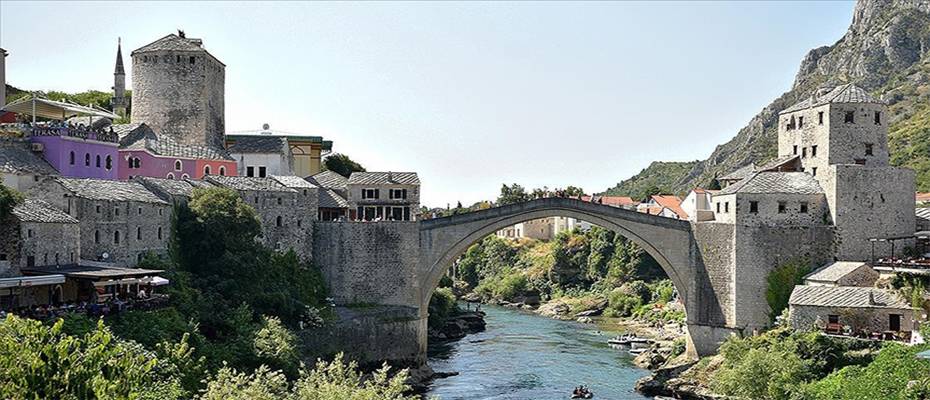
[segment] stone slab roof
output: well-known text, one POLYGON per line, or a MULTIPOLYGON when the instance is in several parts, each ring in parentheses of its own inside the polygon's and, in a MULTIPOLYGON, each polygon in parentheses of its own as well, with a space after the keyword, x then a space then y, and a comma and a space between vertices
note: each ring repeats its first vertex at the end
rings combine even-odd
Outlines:
POLYGON ((888 290, 868 287, 818 286, 796 285, 789 299, 789 304, 795 306, 807 306, 849 308, 882 308, 911 309, 910 305, 893 292, 888 290))
POLYGON ((723 195, 739 193, 770 194, 780 193, 783 194, 806 194, 811 195, 824 193, 818 182, 812 175, 801 172, 757 172, 752 175, 726 187, 718 194, 723 195))
POLYGON ((777 158, 757 168, 756 171, 772 171, 777 172, 781 168, 788 166, 793 169, 796 165, 789 165, 792 164, 797 164, 800 158, 796 155, 788 156, 777 158))
POLYGON ((821 267, 806 276, 802 279, 820 282, 832 282, 834 283, 859 268, 868 265, 863 262, 838 261, 821 267))
POLYGON ((79 221, 66 213, 53 207, 46 202, 38 199, 27 198, 23 203, 15 207, 12 212, 15 217, 23 222, 52 223, 56 223, 77 224, 79 221))
POLYGON ((277 192, 287 192, 296 193, 296 190, 290 188, 269 177, 264 178, 256 177, 232 176, 214 176, 212 175, 204 179, 214 184, 230 188, 241 191, 254 191, 277 192))
POLYGON ((783 110, 780 114, 788 113, 822 105, 830 103, 862 103, 885 104, 882 100, 876 98, 863 89, 853 84, 845 84, 834 88, 828 93, 809 97, 783 110))
POLYGON ((348 184, 359 185, 385 185, 389 184, 412 185, 419 185, 420 183, 418 176, 415 172, 354 172, 349 176, 348 184))
POLYGON ((203 51, 203 49, 200 45, 200 39, 195 39, 183 38, 173 33, 161 38, 153 42, 136 49, 132 53, 133 55, 138 52, 167 51, 203 51))
POLYGON ((121 141, 128 135, 144 124, 140 123, 130 123, 126 124, 116 124, 110 125, 114 131, 119 137, 121 141))
POLYGON ((721 181, 731 181, 740 180, 745 178, 751 175, 755 172, 755 167, 753 164, 749 164, 731 172, 717 179, 721 181))
POLYGON ((916 212, 916 216, 918 219, 922 219, 930 221, 930 208, 917 208, 915 212, 916 212))
POLYGON ((60 177, 54 179, 60 183, 76 197, 94 200, 121 201, 132 201, 149 203, 168 204, 153 193, 147 189, 140 183, 131 181, 118 181, 97 179, 77 178, 68 178, 60 177))
POLYGON ((30 146, 29 142, 17 140, 12 141, 8 140, 0 140, 0 173, 28 173, 46 175, 58 175, 57 171, 37 153, 32 152, 30 146))
POLYGON ((319 203, 318 207, 323 208, 348 208, 349 206, 347 200, 331 189, 322 189, 319 193, 319 203))
POLYGON ((349 179, 332 171, 327 170, 314 175, 308 178, 308 181, 320 187, 330 189, 345 190, 349 179))
POLYGON ((272 175, 271 178, 274 179, 284 186, 291 188, 315 188, 318 187, 304 179, 297 176, 288 176, 272 175))
POLYGON ((117 131, 120 136, 119 148, 123 150, 144 150, 159 156, 193 159, 226 160, 234 160, 226 150, 205 146, 188 145, 179 143, 167 135, 158 135, 145 124, 139 124, 134 127, 126 126, 117 131))
POLYGON ((158 189, 171 196, 176 196, 191 197, 194 188, 197 187, 187 180, 177 180, 161 178, 145 177, 140 176, 133 179, 137 180, 147 187, 153 187, 158 189))
POLYGON ((272 153, 279 154, 286 150, 288 141, 286 137, 264 136, 237 136, 234 143, 227 149, 231 153, 241 153, 245 154, 256 153, 272 153))

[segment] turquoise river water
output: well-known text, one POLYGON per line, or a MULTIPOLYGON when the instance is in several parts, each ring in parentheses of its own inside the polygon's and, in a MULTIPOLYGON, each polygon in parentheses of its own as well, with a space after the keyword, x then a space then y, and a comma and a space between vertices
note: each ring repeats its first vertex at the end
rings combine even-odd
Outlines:
POLYGON ((434 381, 425 397, 446 400, 468 399, 559 400, 568 399, 575 385, 587 385, 595 395, 594 399, 645 399, 633 390, 635 381, 649 373, 632 365, 632 358, 627 352, 609 348, 605 342, 612 334, 598 331, 596 326, 550 319, 526 312, 501 307, 481 306, 486 312, 487 331, 469 335, 458 342, 430 346, 429 364, 437 372, 459 371, 459 375, 434 381))

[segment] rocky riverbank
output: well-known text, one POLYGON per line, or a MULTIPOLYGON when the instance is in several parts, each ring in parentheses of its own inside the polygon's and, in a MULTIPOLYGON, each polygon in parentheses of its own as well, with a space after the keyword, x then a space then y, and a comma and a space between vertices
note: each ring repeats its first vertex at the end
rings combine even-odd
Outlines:
POLYGON ((464 337, 468 334, 484 331, 486 326, 485 318, 485 313, 480 311, 465 311, 445 319, 441 326, 435 328, 430 327, 428 331, 428 337, 430 342, 438 342, 458 340, 464 337))

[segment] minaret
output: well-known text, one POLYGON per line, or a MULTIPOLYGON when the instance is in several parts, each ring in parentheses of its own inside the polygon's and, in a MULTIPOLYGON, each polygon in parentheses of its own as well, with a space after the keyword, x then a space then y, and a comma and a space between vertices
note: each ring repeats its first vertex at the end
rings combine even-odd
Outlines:
POLYGON ((112 100, 112 108, 113 112, 121 116, 125 116, 127 107, 125 95, 125 74, 121 51, 121 38, 119 38, 114 75, 114 84, 113 88, 114 96, 112 100))

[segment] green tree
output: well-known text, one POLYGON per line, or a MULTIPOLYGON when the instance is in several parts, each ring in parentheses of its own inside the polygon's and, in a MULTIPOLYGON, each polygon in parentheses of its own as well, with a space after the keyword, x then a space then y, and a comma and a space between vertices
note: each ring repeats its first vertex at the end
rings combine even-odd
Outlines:
POLYGON ((323 162, 323 166, 324 170, 332 171, 348 178, 353 172, 365 172, 366 170, 362 165, 350 159, 347 155, 339 153, 335 153, 326 157, 323 162))
POLYGON ((262 316, 260 329, 255 332, 254 345, 255 352, 264 362, 268 363, 271 367, 293 372, 296 371, 299 355, 297 348, 297 339, 296 335, 285 327, 277 317, 262 316))
POLYGON ((13 209, 24 201, 24 197, 23 194, 0 183, 0 220, 2 220, 9 216, 13 209))
POLYGON ((795 285, 803 283, 803 277, 812 271, 808 260, 801 258, 795 258, 777 267, 770 272, 767 278, 767 284, 766 298, 767 302, 770 307, 770 317, 773 322, 776 316, 780 315, 784 309, 788 307, 789 299, 795 285))
POLYGON ((515 183, 510 186, 503 184, 497 200, 497 205, 504 205, 524 202, 530 200, 530 196, 527 193, 524 187, 515 183))

